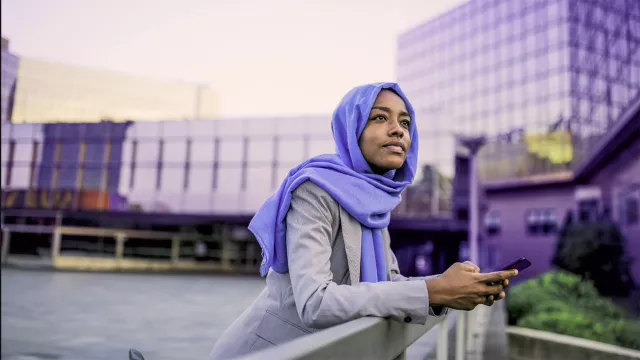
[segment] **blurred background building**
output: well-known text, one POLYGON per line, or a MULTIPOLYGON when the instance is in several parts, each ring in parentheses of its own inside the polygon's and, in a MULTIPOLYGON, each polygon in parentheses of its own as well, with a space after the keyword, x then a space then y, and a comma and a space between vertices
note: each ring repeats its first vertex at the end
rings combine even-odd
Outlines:
MULTIPOLYGON (((133 120, 138 121, 151 121, 197 119, 212 119, 218 117, 218 105, 215 93, 205 85, 155 80, 108 71, 61 64, 22 57, 18 68, 15 86, 15 99, 10 117, 12 123, 76 122, 121 121, 133 120)), ((8 71, 15 69, 9 63, 8 71)))
MULTIPOLYGON (((485 192, 484 243, 499 250, 503 257, 515 258, 525 256, 532 261, 533 266, 524 273, 524 278, 531 278, 548 271, 557 249, 558 237, 567 225, 614 221, 623 237, 627 251, 620 261, 628 265, 628 272, 622 272, 621 277, 640 281, 640 94, 625 109, 612 127, 576 167, 570 177, 525 178, 514 180, 496 181, 484 184, 485 192)), ((609 256, 608 248, 598 248, 603 257, 609 256)), ((583 248, 589 248, 591 239, 585 238, 583 248)), ((612 245, 620 245, 610 240, 612 245)))
POLYGON ((442 173, 451 176, 454 152, 453 133, 484 134, 491 138, 480 154, 479 172, 484 180, 497 180, 571 171, 584 158, 591 147, 613 126, 621 111, 640 89, 640 7, 637 1, 548 0, 502 1, 472 0, 401 35, 398 42, 398 80, 416 108, 419 126, 429 134, 421 140, 422 161, 432 164, 442 173))
MULTIPOLYGON (((437 271, 464 255, 469 202, 469 161, 456 149, 455 134, 487 135, 489 141, 480 152, 479 169, 484 186, 491 187, 495 181, 575 181, 575 168, 590 158, 590 152, 613 127, 640 87, 640 2, 633 1, 550 0, 546 1, 490 1, 472 0, 401 35, 398 41, 398 80, 416 109, 421 142, 418 175, 393 214, 394 243, 400 263, 412 269, 418 257, 431 257, 429 271, 437 271)), ((232 221, 242 227, 292 168, 311 156, 335 152, 330 127, 331 115, 237 119, 218 119, 216 98, 205 86, 162 83, 99 70, 93 70, 21 58, 11 118, 14 124, 2 124, 2 181, 4 214, 14 211, 10 221, 21 221, 32 210, 67 211, 66 217, 92 216, 94 227, 116 218, 156 220, 174 226, 232 221)), ((492 211, 492 197, 481 192, 481 206, 486 215, 481 239, 485 264, 494 264, 510 256, 521 256, 522 247, 514 246, 501 256, 501 238, 487 234, 493 225, 501 222, 499 212, 492 211)), ((558 208, 553 221, 559 223, 562 210, 558 208)), ((516 226, 526 229, 525 218, 516 226)))
POLYGON ((0 106, 1 123, 4 123, 10 120, 13 106, 16 86, 16 81, 18 69, 19 59, 16 55, 11 53, 9 47, 9 40, 3 37, 2 40, 1 67, 1 83, 0 106))

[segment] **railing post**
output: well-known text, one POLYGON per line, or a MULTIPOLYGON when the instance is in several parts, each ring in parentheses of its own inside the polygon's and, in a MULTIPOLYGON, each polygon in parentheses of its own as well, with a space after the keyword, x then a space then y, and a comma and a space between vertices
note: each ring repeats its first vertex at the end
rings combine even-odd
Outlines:
POLYGON ((223 224, 221 234, 221 264, 223 269, 229 269, 231 266, 231 245, 230 232, 227 224, 223 224))
POLYGON ((437 360, 448 360, 448 335, 449 325, 448 327, 449 322, 448 315, 445 315, 443 320, 439 323, 438 328, 438 335, 436 353, 437 351, 437 360))
POLYGON ((61 230, 59 226, 55 226, 54 229, 53 235, 51 252, 52 260, 53 261, 55 262, 58 257, 60 256, 61 244, 61 240, 62 234, 61 230))
POLYGON ((9 253, 10 245, 11 232, 7 229, 3 229, 2 232, 2 242, 1 255, 0 260, 1 264, 5 264, 7 262, 9 253))
POLYGON ((472 359, 476 350, 476 333, 475 329, 477 325, 477 308, 467 313, 467 324, 466 328, 467 332, 466 337, 466 348, 467 358, 472 359))
POLYGON ((466 325, 467 325, 465 329, 466 330, 465 339, 466 339, 465 344, 467 356, 472 352, 473 340, 472 335, 473 337, 473 316, 472 312, 474 311, 470 311, 467 313, 466 320, 466 325))
POLYGON ((456 347, 455 360, 465 360, 465 335, 466 331, 465 326, 465 318, 467 313, 463 311, 458 311, 457 317, 456 332, 456 347))
POLYGON ((180 253, 180 237, 176 236, 175 236, 173 237, 172 238, 171 259, 171 263, 175 263, 179 261, 180 253))
POLYGON ((126 240, 126 235, 122 233, 117 233, 116 236, 116 241, 115 256, 116 260, 121 260, 123 259, 124 249, 124 243, 126 240))

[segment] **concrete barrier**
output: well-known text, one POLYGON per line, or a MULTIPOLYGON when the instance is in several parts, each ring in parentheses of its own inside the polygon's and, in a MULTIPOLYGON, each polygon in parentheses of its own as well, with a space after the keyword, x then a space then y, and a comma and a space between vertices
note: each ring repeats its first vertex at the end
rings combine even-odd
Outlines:
POLYGON ((514 360, 584 360, 588 359, 609 360, 621 360, 640 359, 640 351, 630 349, 575 337, 548 332, 518 327, 508 327, 507 331, 509 346, 509 359, 514 360))

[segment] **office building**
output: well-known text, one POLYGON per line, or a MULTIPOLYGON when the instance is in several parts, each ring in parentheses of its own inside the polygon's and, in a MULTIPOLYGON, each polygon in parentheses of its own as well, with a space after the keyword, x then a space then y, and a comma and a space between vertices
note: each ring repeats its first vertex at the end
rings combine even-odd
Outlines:
MULTIPOLYGON (((2 129, 2 190, 48 189, 55 190, 92 190, 115 194, 127 199, 130 208, 148 212, 192 213, 209 214, 252 214, 277 187, 291 169, 312 156, 335 152, 330 123, 329 115, 282 118, 229 119, 176 121, 115 122, 64 124, 5 124, 2 129)), ((414 218, 446 212, 450 195, 450 180, 439 176, 434 178, 427 172, 427 177, 419 177, 397 212, 414 218), (439 201, 432 202, 428 196, 435 187, 439 201)))
POLYGON ((14 101, 18 68, 19 62, 19 58, 14 54, 10 52, 9 45, 9 40, 3 37, 2 39, 1 68, 1 84, 0 107, 1 124, 11 120, 12 112, 14 101))
POLYGON ((218 116, 217 98, 211 89, 203 85, 155 80, 110 71, 86 68, 33 59, 22 57, 20 62, 13 110, 12 123, 34 123, 67 122, 84 123, 108 120, 119 122, 131 120, 137 121, 179 120, 192 119, 212 119, 218 116))
POLYGON ((626 240, 627 255, 631 261, 631 278, 640 283, 640 95, 623 112, 606 135, 599 141, 576 167, 574 173, 567 177, 509 180, 483 184, 486 195, 486 209, 484 217, 483 243, 490 248, 499 249, 499 256, 504 261, 526 255, 534 265, 523 274, 524 279, 541 274, 551 268, 559 232, 569 212, 573 213, 573 221, 594 221, 607 214, 610 219, 615 221, 626 240))
POLYGON ((480 153, 479 169, 484 180, 498 180, 572 171, 584 159, 590 148, 613 126, 621 111, 640 89, 640 1, 578 0, 472 0, 444 14, 412 29, 401 35, 398 42, 398 80, 416 108, 418 126, 429 134, 421 138, 422 158, 446 174, 451 175, 455 145, 452 133, 488 134, 490 142, 480 153))
MULTIPOLYGON (((210 120, 34 124, 4 124, 2 128, 2 211, 4 223, 11 226, 12 232, 23 233, 28 230, 22 224, 52 224, 58 218, 63 225, 98 228, 141 229, 182 232, 210 232, 222 223, 233 227, 231 236, 246 240, 250 238, 245 228, 254 213, 277 188, 290 170, 312 156, 335 152, 330 122, 331 115, 282 118, 229 119, 210 120)), ((409 274, 423 273, 426 269, 414 267, 416 257, 415 244, 431 243, 419 254, 422 260, 430 256, 433 271, 440 271, 457 258, 459 244, 465 233, 465 223, 435 216, 446 212, 450 196, 450 179, 425 171, 426 176, 417 178, 415 185, 408 189, 393 215, 390 227, 401 266, 409 274)), ((254 255, 260 254, 252 240, 254 255)))

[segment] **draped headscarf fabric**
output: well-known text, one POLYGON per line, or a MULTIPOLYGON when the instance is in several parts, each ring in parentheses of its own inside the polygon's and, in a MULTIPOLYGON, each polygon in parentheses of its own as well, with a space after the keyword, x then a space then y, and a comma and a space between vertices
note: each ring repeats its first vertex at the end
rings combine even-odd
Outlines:
POLYGON ((387 271, 382 230, 388 226, 391 212, 401 201, 401 192, 412 182, 416 172, 418 148, 418 140, 414 110, 397 83, 376 83, 356 87, 346 94, 333 113, 332 130, 336 148, 336 154, 321 155, 308 160, 291 170, 277 191, 259 209, 250 223, 249 229, 256 237, 261 246, 263 259, 260 270, 261 275, 265 276, 270 268, 279 273, 288 273, 288 266, 286 244, 286 215, 289 209, 292 194, 298 186, 307 181, 311 181, 332 196, 362 226, 361 281, 366 282, 387 281, 387 271), (405 162, 401 168, 379 175, 374 173, 365 159, 359 147, 358 142, 368 120, 371 109, 379 93, 385 89, 390 89, 403 99, 412 120, 409 131, 411 146, 408 150, 405 162))

